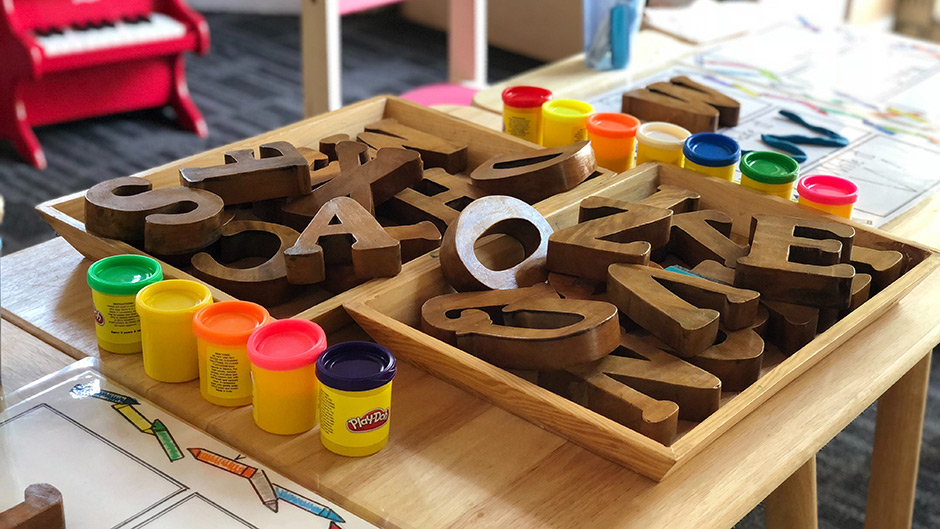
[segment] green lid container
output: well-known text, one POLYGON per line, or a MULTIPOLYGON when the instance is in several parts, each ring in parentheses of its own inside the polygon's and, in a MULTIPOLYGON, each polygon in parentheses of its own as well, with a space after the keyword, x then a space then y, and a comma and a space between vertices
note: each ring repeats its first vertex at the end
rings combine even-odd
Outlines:
POLYGON ((752 151, 742 156, 739 166, 742 174, 757 182, 773 185, 782 185, 794 182, 799 178, 799 164, 792 158, 781 153, 766 151, 752 151))
POLYGON ((88 270, 87 281, 92 290, 106 294, 122 296, 136 295, 138 291, 148 285, 158 282, 163 279, 162 269, 158 261, 152 258, 141 255, 128 254, 108 257, 95 262, 88 270))

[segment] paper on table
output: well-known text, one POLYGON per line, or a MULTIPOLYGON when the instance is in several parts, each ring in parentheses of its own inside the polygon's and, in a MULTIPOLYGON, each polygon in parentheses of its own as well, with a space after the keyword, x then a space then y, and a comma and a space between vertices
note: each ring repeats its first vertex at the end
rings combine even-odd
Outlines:
POLYGON ((111 383, 82 361, 79 369, 71 368, 16 393, 8 401, 19 401, 0 413, 0 497, 0 512, 21 502, 25 488, 32 483, 49 482, 63 494, 67 522, 69 529, 210 527, 214 529, 279 528, 366 529, 374 526, 241 454, 154 406, 123 387, 111 383), (118 411, 117 406, 134 411, 118 411))

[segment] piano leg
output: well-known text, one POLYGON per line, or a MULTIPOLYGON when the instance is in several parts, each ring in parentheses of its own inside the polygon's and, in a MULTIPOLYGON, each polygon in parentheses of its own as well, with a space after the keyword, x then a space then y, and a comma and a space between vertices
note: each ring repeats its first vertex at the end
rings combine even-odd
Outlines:
POLYGON ((0 137, 11 141, 15 149, 21 157, 38 169, 45 169, 47 165, 46 157, 40 144, 27 120, 26 109, 15 85, 4 87, 0 84, 0 137))
POLYGON ((183 128, 195 132, 199 137, 204 138, 208 136, 208 126, 192 99, 187 86, 185 74, 185 62, 183 54, 179 54, 173 59, 173 85, 169 103, 176 113, 178 125, 183 128))

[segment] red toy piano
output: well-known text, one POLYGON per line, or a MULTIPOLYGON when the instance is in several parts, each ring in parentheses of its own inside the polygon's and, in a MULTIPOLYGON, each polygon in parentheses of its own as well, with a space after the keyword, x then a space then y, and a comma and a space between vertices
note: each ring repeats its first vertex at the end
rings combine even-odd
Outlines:
POLYGON ((22 156, 38 168, 46 168, 46 159, 32 127, 122 112, 169 105, 175 110, 179 125, 203 137, 207 135, 206 123, 190 97, 185 78, 184 52, 191 51, 206 54, 209 46, 208 26, 202 17, 179 0, 0 0, 0 139, 9 139, 22 156))

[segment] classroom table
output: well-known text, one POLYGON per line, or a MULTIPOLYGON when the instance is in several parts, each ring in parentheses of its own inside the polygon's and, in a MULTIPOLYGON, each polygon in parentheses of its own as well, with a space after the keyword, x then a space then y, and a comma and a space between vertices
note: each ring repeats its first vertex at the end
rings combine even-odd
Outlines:
MULTIPOLYGON (((3 391, 65 365, 71 359, 96 357, 103 374, 294 480, 314 484, 310 488, 372 522, 389 527, 594 527, 728 529, 763 500, 768 528, 816 528, 815 453, 875 400, 880 399, 866 528, 909 527, 926 398, 931 349, 940 341, 940 313, 922 314, 911 305, 940 296, 940 280, 929 276, 908 298, 889 309, 878 321, 889 323, 890 333, 863 329, 660 483, 654 482, 403 362, 400 367, 393 399, 396 415, 389 446, 377 455, 357 460, 336 456, 319 447, 316 431, 290 438, 262 433, 252 422, 250 408, 228 409, 212 406, 199 397, 198 382, 173 385, 174 399, 167 399, 168 386, 146 378, 137 355, 116 355, 100 351, 95 344, 91 300, 84 276, 90 263, 60 237, 0 259, 3 292, 2 375, 3 391), (933 331, 923 336, 905 331, 909 324, 927 319, 933 331)), ((456 114, 497 125, 492 115, 472 109, 459 109, 456 114)), ((332 341, 362 337, 362 331, 351 325, 332 341)), ((898 229, 901 235, 920 239, 928 229, 898 229)))

